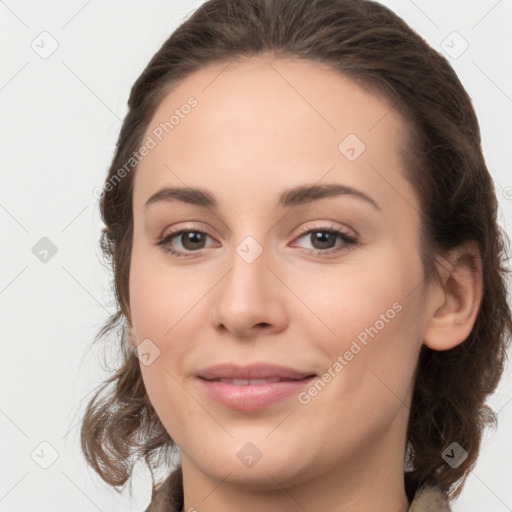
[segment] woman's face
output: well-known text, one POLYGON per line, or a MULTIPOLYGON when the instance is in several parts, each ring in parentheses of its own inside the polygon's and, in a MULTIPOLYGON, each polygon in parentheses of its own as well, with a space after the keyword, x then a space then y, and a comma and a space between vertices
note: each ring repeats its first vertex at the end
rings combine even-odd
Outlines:
POLYGON ((141 371, 151 403, 181 452, 184 473, 219 481, 244 482, 261 488, 303 482, 316 476, 342 473, 347 482, 380 460, 402 470, 407 421, 415 367, 431 311, 419 253, 419 203, 406 178, 399 150, 403 141, 401 120, 388 102, 364 91, 349 79, 313 62, 256 58, 243 63, 213 65, 189 76, 161 102, 144 137, 147 150, 136 171, 133 196, 134 232, 130 274, 130 298, 133 344, 140 345, 141 371), (256 362, 295 368, 295 378, 315 374, 316 378, 270 384, 206 382, 206 369, 222 363, 246 366, 256 362), (200 189, 211 202, 202 201, 191 189, 200 189), (165 188, 179 188, 183 193, 169 192, 154 196, 165 188))

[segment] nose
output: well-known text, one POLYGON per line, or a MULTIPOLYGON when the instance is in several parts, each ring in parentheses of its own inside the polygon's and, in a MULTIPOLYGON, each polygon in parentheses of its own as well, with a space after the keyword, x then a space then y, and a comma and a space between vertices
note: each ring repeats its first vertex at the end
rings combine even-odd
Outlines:
POLYGON ((217 329, 226 330, 236 336, 245 338, 259 334, 263 331, 269 334, 275 334, 285 329, 288 324, 288 316, 285 305, 287 301, 286 292, 290 293, 277 275, 276 269, 269 268, 269 261, 264 250, 254 261, 249 262, 234 251, 231 267, 215 288, 214 302, 210 317, 212 325, 217 329))

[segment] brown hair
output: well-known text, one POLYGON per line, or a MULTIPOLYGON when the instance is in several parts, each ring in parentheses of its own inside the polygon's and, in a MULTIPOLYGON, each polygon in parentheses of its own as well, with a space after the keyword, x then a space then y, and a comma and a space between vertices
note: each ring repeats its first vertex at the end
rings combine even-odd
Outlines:
MULTIPOLYGON (((170 89, 196 70, 213 63, 229 63, 259 55, 301 59, 323 63, 356 81, 362 87, 386 97, 404 118, 409 143, 403 153, 408 178, 420 199, 422 227, 422 256, 426 279, 437 279, 436 260, 450 249, 466 241, 475 241, 480 251, 483 276, 483 297, 473 330, 464 342, 447 351, 437 351, 421 346, 407 433, 407 462, 410 480, 437 484, 453 498, 459 495, 465 480, 476 463, 484 427, 496 426, 497 416, 483 401, 496 388, 502 374, 512 322, 506 287, 506 236, 497 224, 497 202, 493 182, 483 158, 478 121, 470 99, 449 63, 390 9, 369 0, 209 0, 197 9, 162 45, 133 86, 106 184, 137 150, 155 110, 170 89), (469 452, 466 460, 454 469, 440 455, 453 440, 469 452)), ((110 486, 124 486, 138 460, 144 458, 154 480, 154 470, 177 450, 151 405, 142 380, 138 359, 127 341, 127 323, 131 326, 128 287, 133 228, 132 197, 134 171, 103 191, 99 206, 104 224, 100 244, 112 267, 118 311, 107 320, 94 341, 114 332, 120 344, 122 365, 99 389, 88 404, 81 429, 81 446, 88 462, 110 486)), ((175 472, 169 499, 179 503, 183 496, 180 467, 175 472)))

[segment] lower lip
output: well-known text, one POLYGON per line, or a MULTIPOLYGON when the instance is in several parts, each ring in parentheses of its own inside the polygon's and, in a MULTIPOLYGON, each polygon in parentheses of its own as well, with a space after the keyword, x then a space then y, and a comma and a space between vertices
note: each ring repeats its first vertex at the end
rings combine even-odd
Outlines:
POLYGON ((220 404, 230 408, 247 411, 257 410, 271 405, 291 395, 299 393, 303 388, 313 380, 315 376, 298 380, 284 381, 262 384, 237 385, 216 381, 210 381, 199 378, 200 383, 207 395, 220 404))

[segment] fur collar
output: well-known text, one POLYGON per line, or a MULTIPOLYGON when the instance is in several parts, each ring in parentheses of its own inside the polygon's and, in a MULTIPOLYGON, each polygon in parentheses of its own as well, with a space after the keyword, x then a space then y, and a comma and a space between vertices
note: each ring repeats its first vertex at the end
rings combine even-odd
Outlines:
POLYGON ((436 486, 432 486, 424 485, 415 492, 414 497, 407 512, 451 512, 448 500, 445 494, 436 486))

